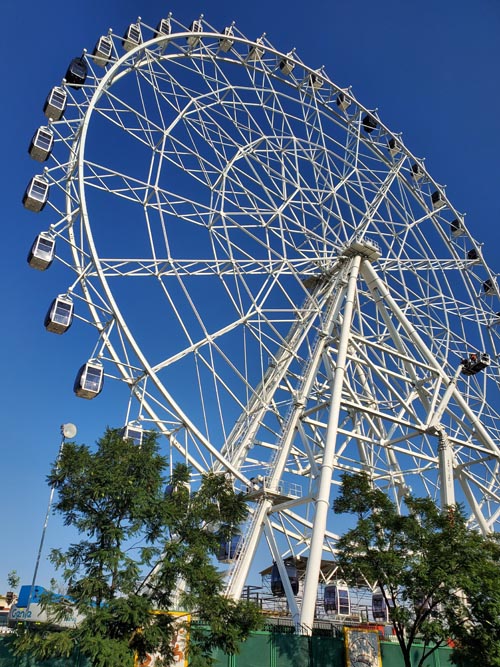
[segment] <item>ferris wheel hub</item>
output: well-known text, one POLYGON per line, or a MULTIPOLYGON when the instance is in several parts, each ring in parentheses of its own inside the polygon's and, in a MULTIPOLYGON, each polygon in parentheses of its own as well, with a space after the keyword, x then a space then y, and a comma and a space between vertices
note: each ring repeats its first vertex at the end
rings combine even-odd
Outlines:
POLYGON ((378 243, 370 239, 361 236, 355 238, 350 244, 343 249, 342 255, 350 257, 351 256, 360 255, 370 261, 377 261, 381 256, 381 249, 378 243))

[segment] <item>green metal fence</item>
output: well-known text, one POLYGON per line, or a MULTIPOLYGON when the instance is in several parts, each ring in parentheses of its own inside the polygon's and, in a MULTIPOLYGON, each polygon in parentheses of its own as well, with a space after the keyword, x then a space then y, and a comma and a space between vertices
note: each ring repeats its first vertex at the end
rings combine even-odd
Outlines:
MULTIPOLYGON (((230 656, 220 653, 216 654, 216 667, 345 667, 345 654, 343 638, 336 636, 317 636, 309 637, 299 636, 292 633, 270 632, 256 632, 251 635, 247 641, 243 643, 239 654, 230 656)), ((86 659, 61 659, 36 662, 26 657, 20 658, 13 656, 8 647, 8 637, 2 637, 0 641, 0 667, 87 667, 86 659)), ((403 661, 398 644, 384 641, 381 644, 382 667, 403 667, 403 661)), ((424 667, 452 667, 451 658, 451 650, 443 648, 435 652, 425 663, 424 667)), ((423 649, 416 645, 412 651, 412 662, 416 665, 423 649)))
MULTIPOLYGON (((338 637, 324 636, 303 637, 290 634, 284 634, 268 632, 254 633, 241 647, 239 655, 231 656, 217 654, 216 667, 345 667, 345 655, 344 640, 338 637)), ((397 643, 381 641, 381 654, 383 667, 404 667, 400 649, 397 643)), ((443 648, 437 651, 424 663, 424 667, 452 667, 451 658, 451 649, 443 648)), ((416 665, 421 656, 423 650, 423 646, 415 646, 412 651, 412 662, 416 665)))
MULTIPOLYGON (((401 667, 403 663, 399 645, 387 642, 381 642, 381 652, 383 667, 401 667)), ((446 648, 436 650, 424 663, 424 667, 452 667, 451 656, 451 650, 446 648)), ((412 648, 411 654, 412 664, 416 665, 421 658, 423 647, 417 645, 412 648)))

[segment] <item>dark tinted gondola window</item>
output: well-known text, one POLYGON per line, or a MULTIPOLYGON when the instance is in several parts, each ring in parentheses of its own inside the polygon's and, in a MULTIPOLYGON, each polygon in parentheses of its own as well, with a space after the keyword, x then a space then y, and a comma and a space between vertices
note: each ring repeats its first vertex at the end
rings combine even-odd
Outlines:
POLYGON ((43 148, 47 150, 51 147, 52 139, 52 135, 48 133, 43 131, 39 131, 37 136, 36 141, 37 146, 43 148))
POLYGON ((52 242, 47 239, 41 238, 40 238, 38 242, 37 250, 43 252, 50 253, 52 250, 53 245, 52 242))
POLYGON ((100 370, 92 368, 88 368, 84 384, 85 388, 94 391, 98 391, 101 377, 101 373, 100 370))
POLYGON ((65 95, 58 91, 54 91, 51 96, 50 102, 55 106, 59 107, 63 107, 63 106, 65 102, 65 95))
POLYGON ((35 181, 32 185, 30 193, 31 197, 32 196, 36 199, 42 200, 45 198, 47 191, 47 186, 38 182, 35 181))
POLYGON ((53 320, 56 322, 64 324, 68 321, 71 314, 72 308, 72 304, 67 303, 63 302, 59 302, 56 307, 53 320))

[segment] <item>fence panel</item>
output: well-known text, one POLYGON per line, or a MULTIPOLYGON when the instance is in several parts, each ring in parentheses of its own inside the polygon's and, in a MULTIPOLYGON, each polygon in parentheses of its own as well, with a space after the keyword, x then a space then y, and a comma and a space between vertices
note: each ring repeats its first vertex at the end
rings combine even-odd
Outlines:
POLYGON ((273 648, 271 636, 267 633, 254 633, 247 641, 241 644, 240 651, 235 657, 235 667, 272 667, 272 652, 273 648))
POLYGON ((340 639, 331 637, 313 636, 311 643, 312 663, 313 667, 344 667, 345 663, 345 653, 344 642, 340 639))
POLYGON ((310 638, 305 636, 299 636, 291 634, 280 634, 274 633, 272 638, 275 649, 276 663, 276 667, 313 667, 310 657, 310 638))

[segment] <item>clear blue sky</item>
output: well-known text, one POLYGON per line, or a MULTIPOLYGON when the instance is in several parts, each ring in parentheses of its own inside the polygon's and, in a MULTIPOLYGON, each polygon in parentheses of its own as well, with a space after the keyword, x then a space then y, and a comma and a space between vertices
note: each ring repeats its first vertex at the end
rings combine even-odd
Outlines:
MULTIPOLYGON (((139 15, 152 26, 170 11, 186 25, 203 13, 212 25, 222 27, 235 20, 240 30, 251 39, 265 33, 275 47, 286 52, 294 46, 303 62, 315 68, 324 65, 331 79, 344 87, 351 85, 359 102, 375 109, 393 132, 403 132, 405 145, 416 155, 426 157, 426 166, 437 181, 448 185, 447 194, 458 210, 467 212, 467 222, 477 239, 483 241, 486 260, 495 272, 500 270, 497 246, 500 240, 499 159, 500 153, 498 68, 500 61, 500 6, 497 0, 422 0, 418 2, 351 0, 274 3, 263 0, 247 2, 176 0, 168 4, 154 0, 142 4, 126 0, 88 0, 84 3, 53 0, 49 3, 3 1, 2 105, 0 109, 4 147, 1 171, 3 259, 0 266, 3 310, 2 340, 4 380, 1 392, 4 509, 2 513, 3 548, 0 563, 0 593, 6 589, 6 572, 16 568, 24 583, 30 583, 48 498, 45 476, 58 451, 60 423, 73 421, 79 428, 78 440, 92 444, 107 425, 122 425, 126 407, 112 400, 111 391, 93 402, 76 399, 71 389, 75 372, 84 359, 88 346, 80 346, 80 331, 61 337, 47 334, 42 326, 45 312, 58 287, 51 276, 30 270, 24 258, 39 227, 34 216, 22 208, 20 200, 26 184, 38 167, 25 153, 32 133, 43 121, 41 109, 48 90, 61 79, 70 59, 93 46, 97 38, 111 27, 119 34, 139 15)), ((51 518, 43 556, 53 546, 64 546, 69 538, 56 519, 51 518)), ((43 559, 38 584, 48 583, 52 571, 43 559)))

